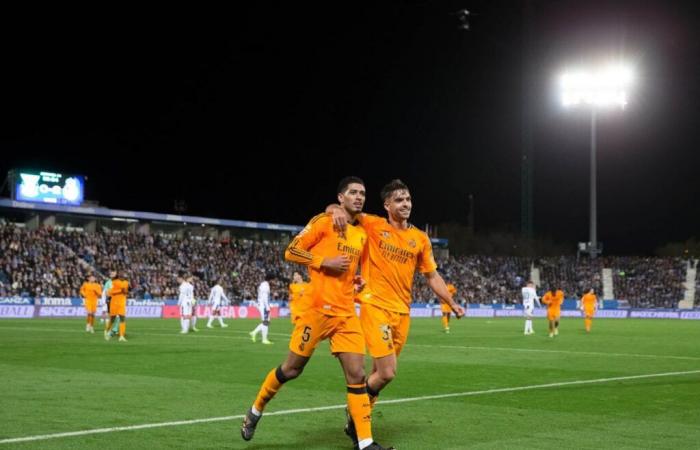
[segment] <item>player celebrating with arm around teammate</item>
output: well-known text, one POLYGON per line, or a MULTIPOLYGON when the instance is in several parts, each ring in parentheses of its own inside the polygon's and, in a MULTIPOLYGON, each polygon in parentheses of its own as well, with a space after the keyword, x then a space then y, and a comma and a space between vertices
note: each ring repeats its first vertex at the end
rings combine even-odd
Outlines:
POLYGON ((311 307, 296 320, 286 359, 282 364, 268 373, 253 405, 246 414, 240 433, 245 441, 252 439, 258 423, 267 404, 284 384, 300 375, 319 342, 326 339, 330 340, 330 350, 338 358, 344 373, 347 385, 347 406, 356 434, 357 448, 362 449, 380 450, 385 448, 373 441, 371 427, 371 408, 366 388, 364 366, 365 341, 353 301, 355 276, 358 265, 364 252, 367 236, 363 228, 354 224, 365 202, 365 184, 357 177, 348 177, 340 181, 338 188, 338 201, 348 224, 344 231, 335 229, 330 215, 322 214, 314 217, 289 245, 285 253, 285 259, 308 266, 312 291, 311 307))
MULTIPOLYGON (((369 352, 373 359, 373 370, 367 381, 367 391, 373 406, 379 393, 396 375, 397 359, 407 340, 410 322, 410 306, 412 299, 412 288, 415 271, 419 270, 425 277, 428 285, 443 303, 448 303, 458 319, 464 315, 464 309, 455 303, 442 277, 438 274, 429 236, 408 222, 412 208, 412 199, 407 186, 401 180, 393 180, 382 189, 381 195, 388 218, 367 214, 358 214, 357 219, 367 233, 368 249, 363 257, 361 265, 362 278, 366 284, 358 298, 361 304, 360 319, 369 352)), ((339 205, 329 205, 326 210, 333 213, 335 226, 342 230, 346 223, 339 205)), ((345 431, 351 439, 355 435, 352 420, 348 416, 345 431)))

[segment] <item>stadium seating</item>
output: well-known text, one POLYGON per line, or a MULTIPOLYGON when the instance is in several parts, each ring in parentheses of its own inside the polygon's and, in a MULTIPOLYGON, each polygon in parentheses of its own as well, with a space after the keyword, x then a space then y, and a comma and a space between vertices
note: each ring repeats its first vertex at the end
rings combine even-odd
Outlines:
MULTIPOLYGON (((176 275, 183 270, 195 275, 196 297, 206 298, 210 287, 221 277, 228 295, 235 301, 255 298, 257 286, 267 270, 277 274, 278 278, 272 282, 272 300, 284 300, 287 296, 287 284, 296 266, 283 260, 284 243, 228 238, 220 240, 197 236, 179 236, 163 234, 144 234, 103 229, 93 233, 49 227, 32 230, 6 223, 0 225, 0 296, 25 296, 76 297, 84 275, 92 269, 105 276, 109 269, 126 270, 129 275, 134 298, 175 298, 177 293, 176 275)), ((547 258, 502 257, 473 255, 453 257, 438 261, 441 273, 458 287, 458 300, 468 303, 519 303, 520 288, 529 277, 532 266, 539 268, 542 288, 556 285, 563 290, 568 298, 579 297, 590 287, 602 292, 602 271, 604 267, 612 269, 616 298, 628 300, 633 307, 675 307, 683 297, 683 283, 686 273, 686 262, 679 258, 607 257, 592 261, 568 256, 547 258)), ((422 277, 418 275, 415 282, 414 301, 429 301, 435 298, 422 277)))

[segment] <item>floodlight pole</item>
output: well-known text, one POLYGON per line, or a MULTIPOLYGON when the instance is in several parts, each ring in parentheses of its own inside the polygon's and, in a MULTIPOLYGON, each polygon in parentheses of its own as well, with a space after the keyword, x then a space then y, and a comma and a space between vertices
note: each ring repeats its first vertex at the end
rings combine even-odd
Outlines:
POLYGON ((590 218, 589 239, 591 248, 589 248, 589 253, 592 259, 596 258, 598 253, 597 230, 597 201, 596 174, 597 170, 596 157, 596 142, 597 138, 596 133, 596 109, 595 105, 591 105, 591 130, 590 145, 591 149, 590 160, 590 218))

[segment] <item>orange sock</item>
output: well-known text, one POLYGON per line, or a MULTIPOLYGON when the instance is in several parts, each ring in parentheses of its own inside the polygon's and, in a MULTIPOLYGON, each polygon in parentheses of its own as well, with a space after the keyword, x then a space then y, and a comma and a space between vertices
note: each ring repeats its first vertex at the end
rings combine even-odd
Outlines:
POLYGON ((120 321, 119 326, 119 333, 120 337, 123 337, 125 334, 126 325, 125 321, 120 321))
POLYGON ((585 319, 584 319, 586 331, 590 331, 591 330, 592 320, 587 318, 585 319))
POLYGON ((366 383, 366 388, 370 403, 370 408, 373 409, 378 399, 379 391, 375 391, 370 387, 369 383, 366 383))
POLYGON ((442 318, 442 320, 443 328, 446 329, 449 327, 449 322, 448 317, 443 315, 442 318))
POLYGON ((369 397, 367 394, 366 386, 364 383, 355 385, 347 384, 347 402, 348 410, 353 420, 355 426, 358 442, 367 439, 372 439, 371 424, 371 409, 369 397))
POLYGON ((267 403, 275 396, 278 391, 287 380, 283 374, 280 367, 271 370, 267 375, 257 395, 254 405, 255 409, 261 412, 263 411, 267 403))

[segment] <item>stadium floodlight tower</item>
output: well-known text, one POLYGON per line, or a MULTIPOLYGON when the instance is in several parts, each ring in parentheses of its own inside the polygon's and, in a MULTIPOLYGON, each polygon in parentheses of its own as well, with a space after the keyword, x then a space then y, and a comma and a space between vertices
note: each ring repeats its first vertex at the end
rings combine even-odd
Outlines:
POLYGON ((589 240, 584 250, 594 259, 602 250, 599 245, 597 235, 596 142, 597 111, 601 110, 620 109, 624 110, 628 103, 628 96, 634 80, 633 71, 629 66, 617 63, 601 66, 597 68, 574 68, 566 70, 562 73, 559 79, 560 98, 563 106, 568 109, 575 108, 589 108, 591 118, 590 151, 590 217, 589 240))

